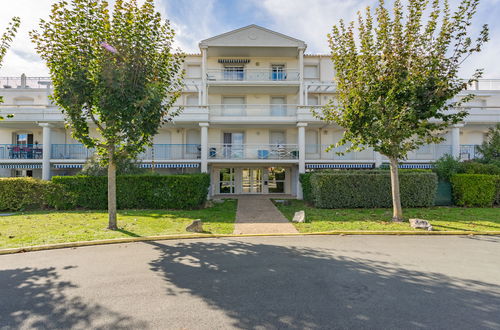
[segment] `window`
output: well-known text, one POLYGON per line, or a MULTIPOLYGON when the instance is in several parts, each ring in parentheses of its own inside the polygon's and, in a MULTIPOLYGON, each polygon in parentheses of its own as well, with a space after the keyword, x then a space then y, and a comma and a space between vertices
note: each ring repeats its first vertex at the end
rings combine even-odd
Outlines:
POLYGON ((19 133, 17 134, 16 135, 16 139, 15 144, 20 145, 32 145, 33 143, 33 134, 29 133, 19 133))
POLYGON ((186 99, 186 105, 191 106, 195 106, 199 105, 199 102, 198 95, 188 95, 186 99))
POLYGON ((285 65, 281 65, 272 65, 272 71, 271 80, 286 80, 286 78, 285 65))
POLYGON ((306 153, 311 154, 318 153, 318 132, 315 130, 307 130, 306 133, 305 139, 306 149, 306 153))
POLYGON ((304 68, 304 78, 307 79, 319 79, 319 73, 318 66, 316 65, 305 65, 304 68))
POLYGON ((187 67, 186 74, 187 78, 201 78, 201 69, 200 65, 187 65, 187 67))
POLYGON ((270 134, 270 144, 275 145, 282 145, 286 144, 286 136, 285 131, 271 131, 270 134))
POLYGON ((285 193, 286 171, 284 168, 278 167, 272 167, 268 168, 268 192, 271 193, 285 193))
POLYGON ((245 114, 245 98, 243 97, 223 97, 222 102, 223 102, 222 107, 222 115, 225 116, 241 116, 245 114))
POLYGON ((286 112, 285 97, 271 97, 271 116, 286 116, 286 112))
POLYGON ((223 152, 224 158, 232 159, 236 159, 243 158, 244 146, 243 148, 244 138, 244 132, 224 132, 223 135, 223 152))
POLYGON ((319 105, 319 101, 318 96, 314 95, 308 95, 307 102, 308 102, 307 105, 311 106, 315 106, 319 105))
POLYGON ((234 175, 235 169, 233 168, 223 168, 219 170, 219 193, 222 194, 232 194, 234 193, 235 174, 234 175))
POLYGON ((227 66, 225 67, 224 68, 224 80, 243 80, 244 78, 244 67, 242 66, 227 66))

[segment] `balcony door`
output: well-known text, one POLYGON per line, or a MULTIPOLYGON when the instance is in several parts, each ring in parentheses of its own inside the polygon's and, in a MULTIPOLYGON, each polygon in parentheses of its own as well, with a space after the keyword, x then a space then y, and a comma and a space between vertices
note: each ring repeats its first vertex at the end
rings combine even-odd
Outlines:
POLYGON ((243 97, 223 97, 222 111, 222 115, 225 116, 243 116, 245 113, 245 98, 243 97))
POLYGON ((286 116, 286 114, 285 97, 271 97, 271 115, 274 116, 286 116))
POLYGON ((224 158, 231 159, 239 159, 243 158, 244 146, 243 147, 244 141, 244 132, 224 132, 223 135, 223 152, 224 158))

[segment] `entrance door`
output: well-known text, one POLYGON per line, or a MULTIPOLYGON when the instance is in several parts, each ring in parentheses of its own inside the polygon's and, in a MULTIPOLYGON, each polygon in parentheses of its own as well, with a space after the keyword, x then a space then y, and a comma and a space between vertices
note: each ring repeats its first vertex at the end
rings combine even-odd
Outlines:
POLYGON ((263 183, 263 179, 262 175, 263 171, 261 168, 242 168, 242 193, 249 194, 262 193, 263 183))

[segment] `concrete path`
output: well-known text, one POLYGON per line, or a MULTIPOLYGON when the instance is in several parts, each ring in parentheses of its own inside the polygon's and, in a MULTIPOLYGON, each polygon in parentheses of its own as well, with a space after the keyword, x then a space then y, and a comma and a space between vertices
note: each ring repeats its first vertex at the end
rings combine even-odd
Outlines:
POLYGON ((218 329, 418 329, 422 330, 439 329, 500 329, 500 237, 322 236, 291 236, 208 239, 134 243, 46 251, 0 256, 0 329, 187 329, 191 330, 218 329))
POLYGON ((282 214, 271 201, 269 197, 264 195, 242 195, 238 197, 238 203, 234 233, 235 234, 254 234, 277 233, 295 233, 299 232, 295 228, 282 214))

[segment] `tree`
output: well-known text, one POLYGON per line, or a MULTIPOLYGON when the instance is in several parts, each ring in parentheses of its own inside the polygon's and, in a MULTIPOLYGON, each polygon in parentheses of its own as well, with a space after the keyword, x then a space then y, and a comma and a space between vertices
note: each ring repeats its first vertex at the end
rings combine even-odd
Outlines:
POLYGON ((452 13, 446 0, 441 7, 440 0, 434 0, 430 6, 428 0, 409 0, 405 10, 400 0, 395 0, 392 16, 382 0, 373 14, 368 7, 364 16, 358 12, 357 37, 354 21, 347 25, 341 20, 328 36, 332 59, 336 72, 337 93, 336 100, 323 107, 318 116, 327 121, 336 123, 346 130, 337 146, 349 144, 347 151, 361 150, 369 146, 390 160, 393 207, 393 221, 403 221, 399 190, 398 160, 407 158, 408 152, 428 143, 440 143, 443 139, 438 134, 451 125, 459 122, 468 114, 464 111, 455 110, 463 103, 471 100, 473 95, 466 96, 460 100, 452 101, 455 96, 482 75, 482 70, 477 70, 467 82, 458 78, 458 72, 462 62, 472 54, 480 51, 482 46, 488 39, 488 28, 485 24, 474 42, 468 35, 472 19, 480 0, 462 0, 456 12, 452 13))
MULTIPOLYGON (((20 17, 13 17, 9 23, 5 32, 1 35, 0 40, 0 68, 1 68, 4 56, 9 48, 12 41, 16 34, 20 24, 20 17)), ((3 103, 3 98, 4 97, 0 96, 0 104, 3 103)), ((0 120, 2 120, 5 118, 2 116, 0 116, 0 120)), ((7 115, 8 118, 14 117, 11 115, 7 115)))
POLYGON ((31 36, 38 52, 47 63, 54 87, 53 98, 66 116, 67 128, 71 128, 73 136, 88 148, 95 148, 108 170, 108 197, 109 229, 117 230, 116 211, 116 163, 121 158, 135 158, 152 140, 162 123, 178 113, 172 110, 172 106, 179 96, 183 83, 182 65, 184 57, 180 52, 171 50, 175 32, 167 21, 163 21, 159 13, 155 11, 154 0, 145 0, 143 5, 139 5, 136 0, 116 0, 112 14, 106 0, 72 0, 59 2, 53 5, 49 20, 40 20, 39 31, 32 31, 31 36), (89 133, 95 126, 98 137, 89 133))
POLYGON ((478 147, 478 151, 481 153, 482 157, 481 161, 488 163, 494 163, 500 165, 500 124, 498 124, 494 127, 489 129, 485 140, 482 145, 478 147))

